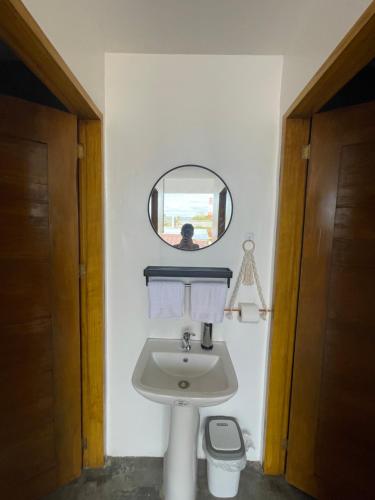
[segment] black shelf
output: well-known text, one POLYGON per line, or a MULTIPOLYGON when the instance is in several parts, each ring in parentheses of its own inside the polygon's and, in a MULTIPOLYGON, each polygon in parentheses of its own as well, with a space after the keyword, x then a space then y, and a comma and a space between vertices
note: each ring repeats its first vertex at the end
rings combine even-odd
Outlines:
POLYGON ((162 266, 149 266, 144 269, 144 275, 146 278, 146 287, 148 284, 150 277, 183 277, 194 278, 227 279, 228 289, 230 286, 230 280, 233 276, 233 272, 228 268, 206 267, 184 267, 162 266))

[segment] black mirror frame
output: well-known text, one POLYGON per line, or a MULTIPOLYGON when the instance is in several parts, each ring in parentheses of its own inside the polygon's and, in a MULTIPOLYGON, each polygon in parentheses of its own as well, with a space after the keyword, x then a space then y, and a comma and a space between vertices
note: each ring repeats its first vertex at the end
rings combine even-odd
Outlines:
POLYGON ((196 252, 210 248, 221 240, 225 235, 231 224, 233 217, 234 206, 232 194, 227 184, 223 179, 223 178, 210 168, 201 165, 195 164, 184 164, 172 168, 167 171, 159 177, 153 185, 150 192, 148 199, 147 206, 147 212, 149 221, 152 228, 155 233, 161 241, 168 246, 173 249, 191 253, 196 252), (227 226, 221 236, 211 244, 204 247, 193 250, 190 250, 178 248, 175 247, 166 242, 159 234, 152 223, 149 206, 150 207, 151 198, 153 191, 159 182, 167 175, 171 172, 178 169, 184 167, 196 167, 201 168, 211 173, 221 180, 221 181, 227 189, 231 200, 232 209, 230 218, 227 226))

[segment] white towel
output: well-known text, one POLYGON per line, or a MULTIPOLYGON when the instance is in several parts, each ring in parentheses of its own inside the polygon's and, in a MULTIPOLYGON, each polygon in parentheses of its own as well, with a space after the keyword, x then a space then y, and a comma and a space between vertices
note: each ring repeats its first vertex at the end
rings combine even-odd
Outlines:
POLYGON ((148 285, 149 305, 149 318, 182 318, 184 311, 184 297, 185 287, 183 282, 175 281, 157 281, 150 280, 148 285))
POLYGON ((192 282, 191 287, 191 318, 195 321, 210 323, 219 323, 223 321, 227 292, 227 284, 222 282, 192 282))

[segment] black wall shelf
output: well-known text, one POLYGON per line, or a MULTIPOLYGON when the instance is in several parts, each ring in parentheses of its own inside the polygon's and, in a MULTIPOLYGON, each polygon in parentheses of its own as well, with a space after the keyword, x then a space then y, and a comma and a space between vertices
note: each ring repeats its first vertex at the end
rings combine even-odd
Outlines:
POLYGON ((144 269, 144 275, 146 278, 146 287, 148 284, 150 277, 179 277, 196 278, 223 279, 227 279, 228 289, 230 286, 230 280, 233 276, 233 272, 228 268, 206 267, 184 267, 162 266, 149 266, 144 269))

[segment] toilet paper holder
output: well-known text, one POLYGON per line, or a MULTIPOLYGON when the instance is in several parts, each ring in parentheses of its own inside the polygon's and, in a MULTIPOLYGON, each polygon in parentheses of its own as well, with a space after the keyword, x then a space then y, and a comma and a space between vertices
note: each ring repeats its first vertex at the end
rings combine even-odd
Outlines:
MULTIPOLYGON (((236 307, 232 308, 226 308, 225 307, 224 312, 241 312, 241 309, 239 308, 235 308, 236 307)), ((259 312, 262 313, 272 313, 273 311, 273 309, 267 309, 269 308, 263 309, 265 308, 259 308, 259 312)))

